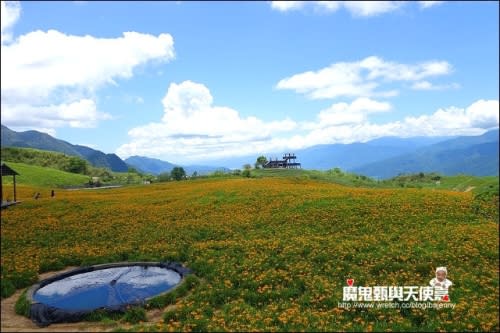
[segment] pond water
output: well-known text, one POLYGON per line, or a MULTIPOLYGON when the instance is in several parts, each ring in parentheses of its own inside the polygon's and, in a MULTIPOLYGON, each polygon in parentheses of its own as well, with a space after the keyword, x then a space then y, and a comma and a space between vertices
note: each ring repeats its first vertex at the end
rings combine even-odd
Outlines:
POLYGON ((181 275, 175 271, 167 268, 152 266, 126 266, 101 269, 85 273, 77 274, 50 283, 35 291, 32 298, 36 302, 41 303, 64 310, 87 311, 105 307, 110 308, 140 302, 147 298, 152 297, 165 292, 177 285, 181 280, 181 275))

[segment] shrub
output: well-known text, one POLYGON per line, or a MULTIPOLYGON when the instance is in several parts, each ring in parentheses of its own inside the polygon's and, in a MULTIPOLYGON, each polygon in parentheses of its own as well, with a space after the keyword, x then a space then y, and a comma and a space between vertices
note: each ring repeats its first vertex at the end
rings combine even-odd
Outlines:
POLYGON ((125 313, 123 318, 126 322, 134 324, 138 323, 142 321, 147 321, 145 309, 141 307, 137 307, 132 307, 128 309, 125 313))
POLYGON ((30 315, 30 311, 31 305, 29 301, 26 296, 26 289, 20 296, 15 305, 15 313, 22 316, 29 317, 30 315))

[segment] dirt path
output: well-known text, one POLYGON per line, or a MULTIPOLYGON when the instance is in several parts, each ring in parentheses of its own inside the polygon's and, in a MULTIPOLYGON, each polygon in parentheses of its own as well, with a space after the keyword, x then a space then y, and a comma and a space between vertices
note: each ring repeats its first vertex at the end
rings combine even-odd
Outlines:
MULTIPOLYGON (((131 328, 131 325, 120 323, 112 323, 108 324, 89 322, 68 323, 52 324, 46 327, 40 328, 28 318, 15 314, 15 304, 22 293, 24 289, 22 290, 17 290, 12 296, 1 301, 1 332, 102 332, 111 331, 119 327, 127 328, 131 328)), ((147 313, 149 322, 160 322, 164 310, 152 310, 147 313)), ((40 280, 42 280, 52 276, 75 268, 76 267, 69 267, 64 270, 56 272, 50 272, 39 275, 40 280)))
POLYGON ((468 192, 474 189, 476 187, 474 186, 468 186, 465 190, 464 192, 468 192))

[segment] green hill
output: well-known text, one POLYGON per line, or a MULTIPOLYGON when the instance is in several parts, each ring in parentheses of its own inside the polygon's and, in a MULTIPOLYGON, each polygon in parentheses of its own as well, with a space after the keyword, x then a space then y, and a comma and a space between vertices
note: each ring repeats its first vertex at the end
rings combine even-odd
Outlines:
POLYGON ((1 147, 1 153, 2 161, 9 162, 14 162, 51 168, 74 173, 86 174, 89 169, 90 165, 88 162, 81 158, 74 156, 69 156, 65 154, 51 151, 47 151, 29 148, 5 147, 1 147))
POLYGON ((128 168, 125 162, 120 159, 116 154, 106 154, 100 151, 87 147, 79 145, 74 145, 65 141, 57 139, 47 134, 32 130, 33 131, 16 132, 2 125, 1 128, 1 147, 18 147, 33 148, 50 151, 55 151, 85 159, 95 167, 99 167, 108 168, 113 171, 120 172, 126 172, 128 168))
MULTIPOLYGON (((89 181, 89 176, 67 172, 51 168, 43 167, 34 165, 30 165, 23 163, 7 162, 6 164, 20 174, 16 178, 16 183, 21 184, 29 185, 37 187, 55 187, 72 186, 83 185, 89 181)), ((4 177, 3 181, 4 185, 12 183, 12 177, 4 177)))

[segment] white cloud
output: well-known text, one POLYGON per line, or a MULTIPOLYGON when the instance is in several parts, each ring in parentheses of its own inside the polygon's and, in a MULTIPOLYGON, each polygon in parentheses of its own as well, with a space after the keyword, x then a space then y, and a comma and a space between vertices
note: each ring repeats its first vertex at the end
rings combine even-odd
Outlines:
POLYGON ((28 126, 45 128, 49 129, 55 127, 61 127, 86 128, 95 127, 99 120, 111 119, 111 115, 97 111, 97 107, 94 101, 90 99, 84 99, 67 104, 64 103, 56 105, 35 106, 26 104, 17 104, 13 105, 9 104, 2 107, 2 123, 14 128, 20 128, 28 126))
POLYGON ((424 115, 417 117, 407 117, 404 122, 412 132, 417 131, 424 131, 430 135, 443 135, 443 133, 450 133, 459 134, 472 132, 473 133, 483 130, 495 128, 499 126, 499 102, 496 100, 478 100, 466 108, 451 107, 437 110, 433 115, 424 115))
POLYGON ((299 9, 302 8, 305 2, 303 1, 271 1, 271 7, 276 10, 284 12, 286 11, 299 9))
POLYGON ((354 97, 359 96, 363 97, 376 96, 383 96, 388 97, 397 95, 398 90, 382 91, 376 91, 375 89, 384 84, 389 82, 406 81, 416 81, 429 77, 445 75, 452 72, 452 66, 445 61, 431 61, 415 64, 404 64, 387 61, 375 56, 370 56, 360 61, 354 62, 338 62, 320 70, 301 73, 283 79, 279 81, 276 87, 279 89, 291 89, 298 93, 306 94, 309 98, 316 99, 331 99, 343 96, 354 97))
POLYGON ((271 1, 271 8, 283 12, 302 9, 308 5, 312 6, 315 10, 320 11, 333 12, 343 7, 356 17, 366 17, 375 16, 396 10, 405 2, 399 1, 271 1))
MULTIPOLYGON (((98 110, 95 100, 95 91, 105 85, 116 85, 116 79, 128 79, 132 77, 136 68, 151 62, 164 62, 175 58, 172 35, 164 33, 157 36, 135 32, 124 32, 122 36, 115 38, 99 38, 88 35, 84 36, 69 35, 55 30, 43 31, 37 30, 20 36, 1 45, 1 93, 2 121, 5 125, 14 127, 41 126, 51 129, 62 126, 81 127, 95 127, 99 120, 110 119, 109 115, 98 110)), ((3 10, 12 7, 2 2, 2 36, 18 18, 20 10, 19 4, 16 13, 14 9, 3 10), (4 16, 11 18, 4 22, 4 16)), ((136 103, 142 103, 139 98, 136 103)))
POLYGON ((433 6, 435 6, 443 3, 445 1, 419 1, 419 3, 420 7, 424 9, 429 8, 433 6))
POLYGON ((12 37, 11 30, 12 26, 16 23, 19 18, 21 11, 21 7, 19 1, 1 1, 1 32, 1 43, 7 42, 11 41, 12 37))
POLYGON ((364 17, 374 16, 393 11, 399 8, 403 3, 399 1, 346 1, 342 3, 346 9, 348 9, 351 14, 355 16, 366 16, 364 17))
POLYGON ((375 124, 370 121, 371 114, 391 111, 393 107, 390 103, 364 97, 360 97, 349 103, 334 103, 328 108, 319 112, 314 121, 295 122, 291 119, 266 121, 253 117, 243 117, 235 110, 229 107, 214 105, 213 96, 205 85, 189 81, 177 84, 172 82, 162 101, 164 112, 163 118, 157 122, 134 128, 129 131, 130 142, 118 148, 117 154, 124 158, 134 155, 154 156, 179 163, 184 163, 224 157, 277 152, 304 148, 319 144, 362 142, 384 136, 398 136, 402 137, 421 136, 478 135, 489 129, 498 127, 498 101, 494 100, 486 101, 480 100, 465 108, 452 107, 438 110, 433 114, 407 118, 383 124, 375 124))
POLYGON ((319 144, 363 142, 377 138, 387 136, 409 137, 418 136, 442 136, 465 135, 481 135, 487 130, 499 128, 499 100, 478 100, 466 108, 450 107, 438 110, 432 114, 415 117, 407 117, 400 121, 395 121, 382 124, 371 123, 367 117, 362 117, 354 118, 356 114, 349 113, 345 114, 341 113, 337 114, 339 121, 325 124, 321 124, 322 117, 320 112, 316 126, 308 125, 311 131, 299 138, 296 138, 296 142, 301 142, 303 146, 289 147, 291 150, 319 144), (350 121, 342 121, 344 117, 351 117, 350 121))
POLYGON ((149 124, 131 129, 129 135, 133 141, 121 146, 116 152, 122 156, 141 155, 175 155, 187 160, 193 155, 198 158, 212 156, 240 155, 250 153, 256 149, 264 149, 273 139, 272 135, 293 130, 297 125, 294 121, 287 119, 277 121, 265 122, 255 117, 241 117, 237 111, 228 107, 213 105, 213 98, 208 88, 202 84, 189 81, 185 81, 179 84, 172 83, 162 101, 164 109, 164 115, 161 122, 149 124))
POLYGON ((314 129, 318 129, 332 126, 363 123, 367 121, 367 116, 372 113, 391 111, 392 107, 391 104, 386 102, 381 102, 367 98, 358 98, 349 104, 344 102, 332 104, 329 108, 320 111, 315 122, 304 122, 301 127, 309 130, 314 129))
POLYGON ((452 89, 456 89, 460 88, 460 85, 456 83, 453 83, 441 85, 436 85, 424 80, 425 81, 419 81, 414 83, 411 87, 411 89, 416 90, 441 90, 452 89))
POLYGON ((79 88, 89 90, 94 90, 104 84, 115 83, 115 79, 132 77, 134 68, 141 64, 157 59, 166 61, 174 58, 173 39, 170 34, 161 34, 157 37, 152 35, 133 32, 125 32, 121 38, 98 38, 90 36, 77 36, 69 35, 53 30, 46 31, 35 31, 21 36, 13 43, 2 47, 2 56, 1 60, 2 68, 1 78, 2 82, 2 95, 18 97, 26 97, 34 94, 38 97, 47 97, 58 89, 65 88, 79 88))

